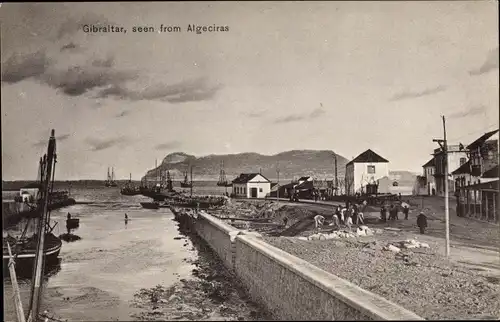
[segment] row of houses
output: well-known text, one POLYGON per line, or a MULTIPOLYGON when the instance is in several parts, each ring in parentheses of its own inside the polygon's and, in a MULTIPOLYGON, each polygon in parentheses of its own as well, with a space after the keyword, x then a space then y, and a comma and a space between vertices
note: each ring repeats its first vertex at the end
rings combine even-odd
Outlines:
POLYGON ((345 177, 337 179, 337 183, 333 180, 316 180, 309 176, 305 176, 286 184, 280 185, 274 184, 260 173, 242 173, 236 179, 232 181, 232 192, 235 197, 256 198, 263 198, 273 191, 277 195, 287 198, 294 192, 298 192, 300 198, 310 197, 312 191, 318 191, 322 196, 343 195, 352 196, 358 194, 370 194, 391 193, 397 190, 398 185, 396 180, 391 177, 389 169, 389 161, 376 153, 370 149, 368 149, 346 164, 345 177))
POLYGON ((447 160, 449 175, 446 179, 444 169, 446 158, 444 152, 440 149, 435 149, 432 158, 423 165, 423 175, 421 179, 421 185, 424 194, 441 196, 445 196, 445 183, 448 179, 449 193, 457 197, 457 204, 456 211, 459 216, 469 216, 490 221, 498 221, 499 170, 498 166, 499 156, 499 129, 484 134, 466 146, 460 144, 448 146, 447 160))

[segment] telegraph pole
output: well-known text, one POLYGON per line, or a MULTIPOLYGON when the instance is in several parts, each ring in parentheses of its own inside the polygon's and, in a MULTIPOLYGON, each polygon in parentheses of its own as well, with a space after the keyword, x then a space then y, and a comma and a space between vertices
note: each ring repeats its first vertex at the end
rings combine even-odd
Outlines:
POLYGON ((335 190, 334 194, 337 195, 338 193, 338 175, 337 168, 338 170, 337 163, 337 156, 334 152, 335 171, 335 190))
POLYGON ((445 238, 446 242, 445 247, 445 256, 449 258, 450 248, 450 242, 449 231, 450 233, 449 224, 449 205, 448 182, 448 149, 446 133, 446 125, 445 118, 446 117, 442 116, 443 130, 443 140, 435 139, 432 141, 438 143, 441 147, 444 156, 444 160, 443 164, 444 168, 444 177, 445 199, 445 238))
POLYGON ((277 170, 276 168, 277 176, 277 197, 278 209, 279 207, 279 171, 280 173, 279 164, 279 160, 277 163, 277 170))

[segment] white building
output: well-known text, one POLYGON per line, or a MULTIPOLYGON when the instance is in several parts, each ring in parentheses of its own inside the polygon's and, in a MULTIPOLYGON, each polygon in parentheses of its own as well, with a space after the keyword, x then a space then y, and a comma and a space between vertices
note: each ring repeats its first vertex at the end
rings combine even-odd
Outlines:
POLYGON ((34 184, 29 184, 24 187, 20 189, 20 197, 22 198, 22 202, 32 202, 32 201, 37 199, 38 191, 39 193, 40 185, 37 183, 32 183, 34 184))
POLYGON ((241 173, 237 178, 232 181, 232 191, 233 195, 237 197, 252 198, 265 198, 267 194, 271 192, 271 181, 266 178, 261 174, 257 173, 241 173))
POLYGON ((423 175, 425 178, 425 194, 428 195, 435 195, 436 193, 436 185, 434 176, 435 172, 435 166, 434 162, 435 162, 434 158, 432 158, 426 163, 422 166, 423 168, 423 175))
POLYGON ((370 149, 368 149, 346 164, 346 174, 345 180, 346 188, 345 188, 347 195, 353 195, 357 193, 365 193, 372 194, 377 192, 377 180, 378 180, 384 177, 389 177, 389 161, 378 155, 370 149))

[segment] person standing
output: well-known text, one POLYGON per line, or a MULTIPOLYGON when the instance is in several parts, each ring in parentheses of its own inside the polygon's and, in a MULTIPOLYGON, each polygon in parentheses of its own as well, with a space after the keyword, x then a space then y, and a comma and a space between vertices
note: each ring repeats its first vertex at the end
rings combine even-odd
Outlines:
POLYGON ((386 205, 382 205, 380 211, 381 218, 380 216, 380 218, 382 222, 386 222, 387 220, 387 210, 385 206, 386 205))
POLYGON ((424 234, 427 227, 427 218, 423 212, 419 212, 421 213, 417 216, 417 226, 418 226, 420 230, 420 234, 424 234))
POLYGON ((408 205, 405 204, 403 208, 403 211, 405 218, 403 219, 408 220, 409 210, 409 209, 408 205))

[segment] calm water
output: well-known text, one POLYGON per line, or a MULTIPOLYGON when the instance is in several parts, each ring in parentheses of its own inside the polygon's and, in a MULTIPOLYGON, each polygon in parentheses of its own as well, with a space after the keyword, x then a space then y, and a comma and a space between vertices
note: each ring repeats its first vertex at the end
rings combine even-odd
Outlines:
MULTIPOLYGON (((174 240, 179 234, 177 222, 173 221, 173 214, 166 208, 155 210, 142 209, 138 202, 149 200, 141 196, 121 196, 118 189, 113 188, 92 190, 86 189, 72 190, 73 197, 78 201, 85 201, 91 203, 77 205, 52 212, 51 220, 60 222, 55 230, 56 235, 65 232, 65 222, 67 211, 80 220, 80 227, 73 232, 82 239, 71 243, 64 242, 60 255, 61 265, 53 275, 49 277, 46 285, 42 309, 47 309, 61 318, 71 320, 133 320, 130 315, 138 311, 130 305, 134 294, 142 288, 150 288, 160 284, 166 287, 173 285, 182 279, 191 279, 194 266, 189 261, 198 258, 198 250, 194 248, 190 240, 174 240), (131 220, 126 225, 124 221, 125 212, 131 220)), ((4 296, 5 318, 8 322, 15 320, 10 279, 4 276, 4 296)), ((29 280, 20 280, 23 303, 27 304, 29 299, 29 280)))

